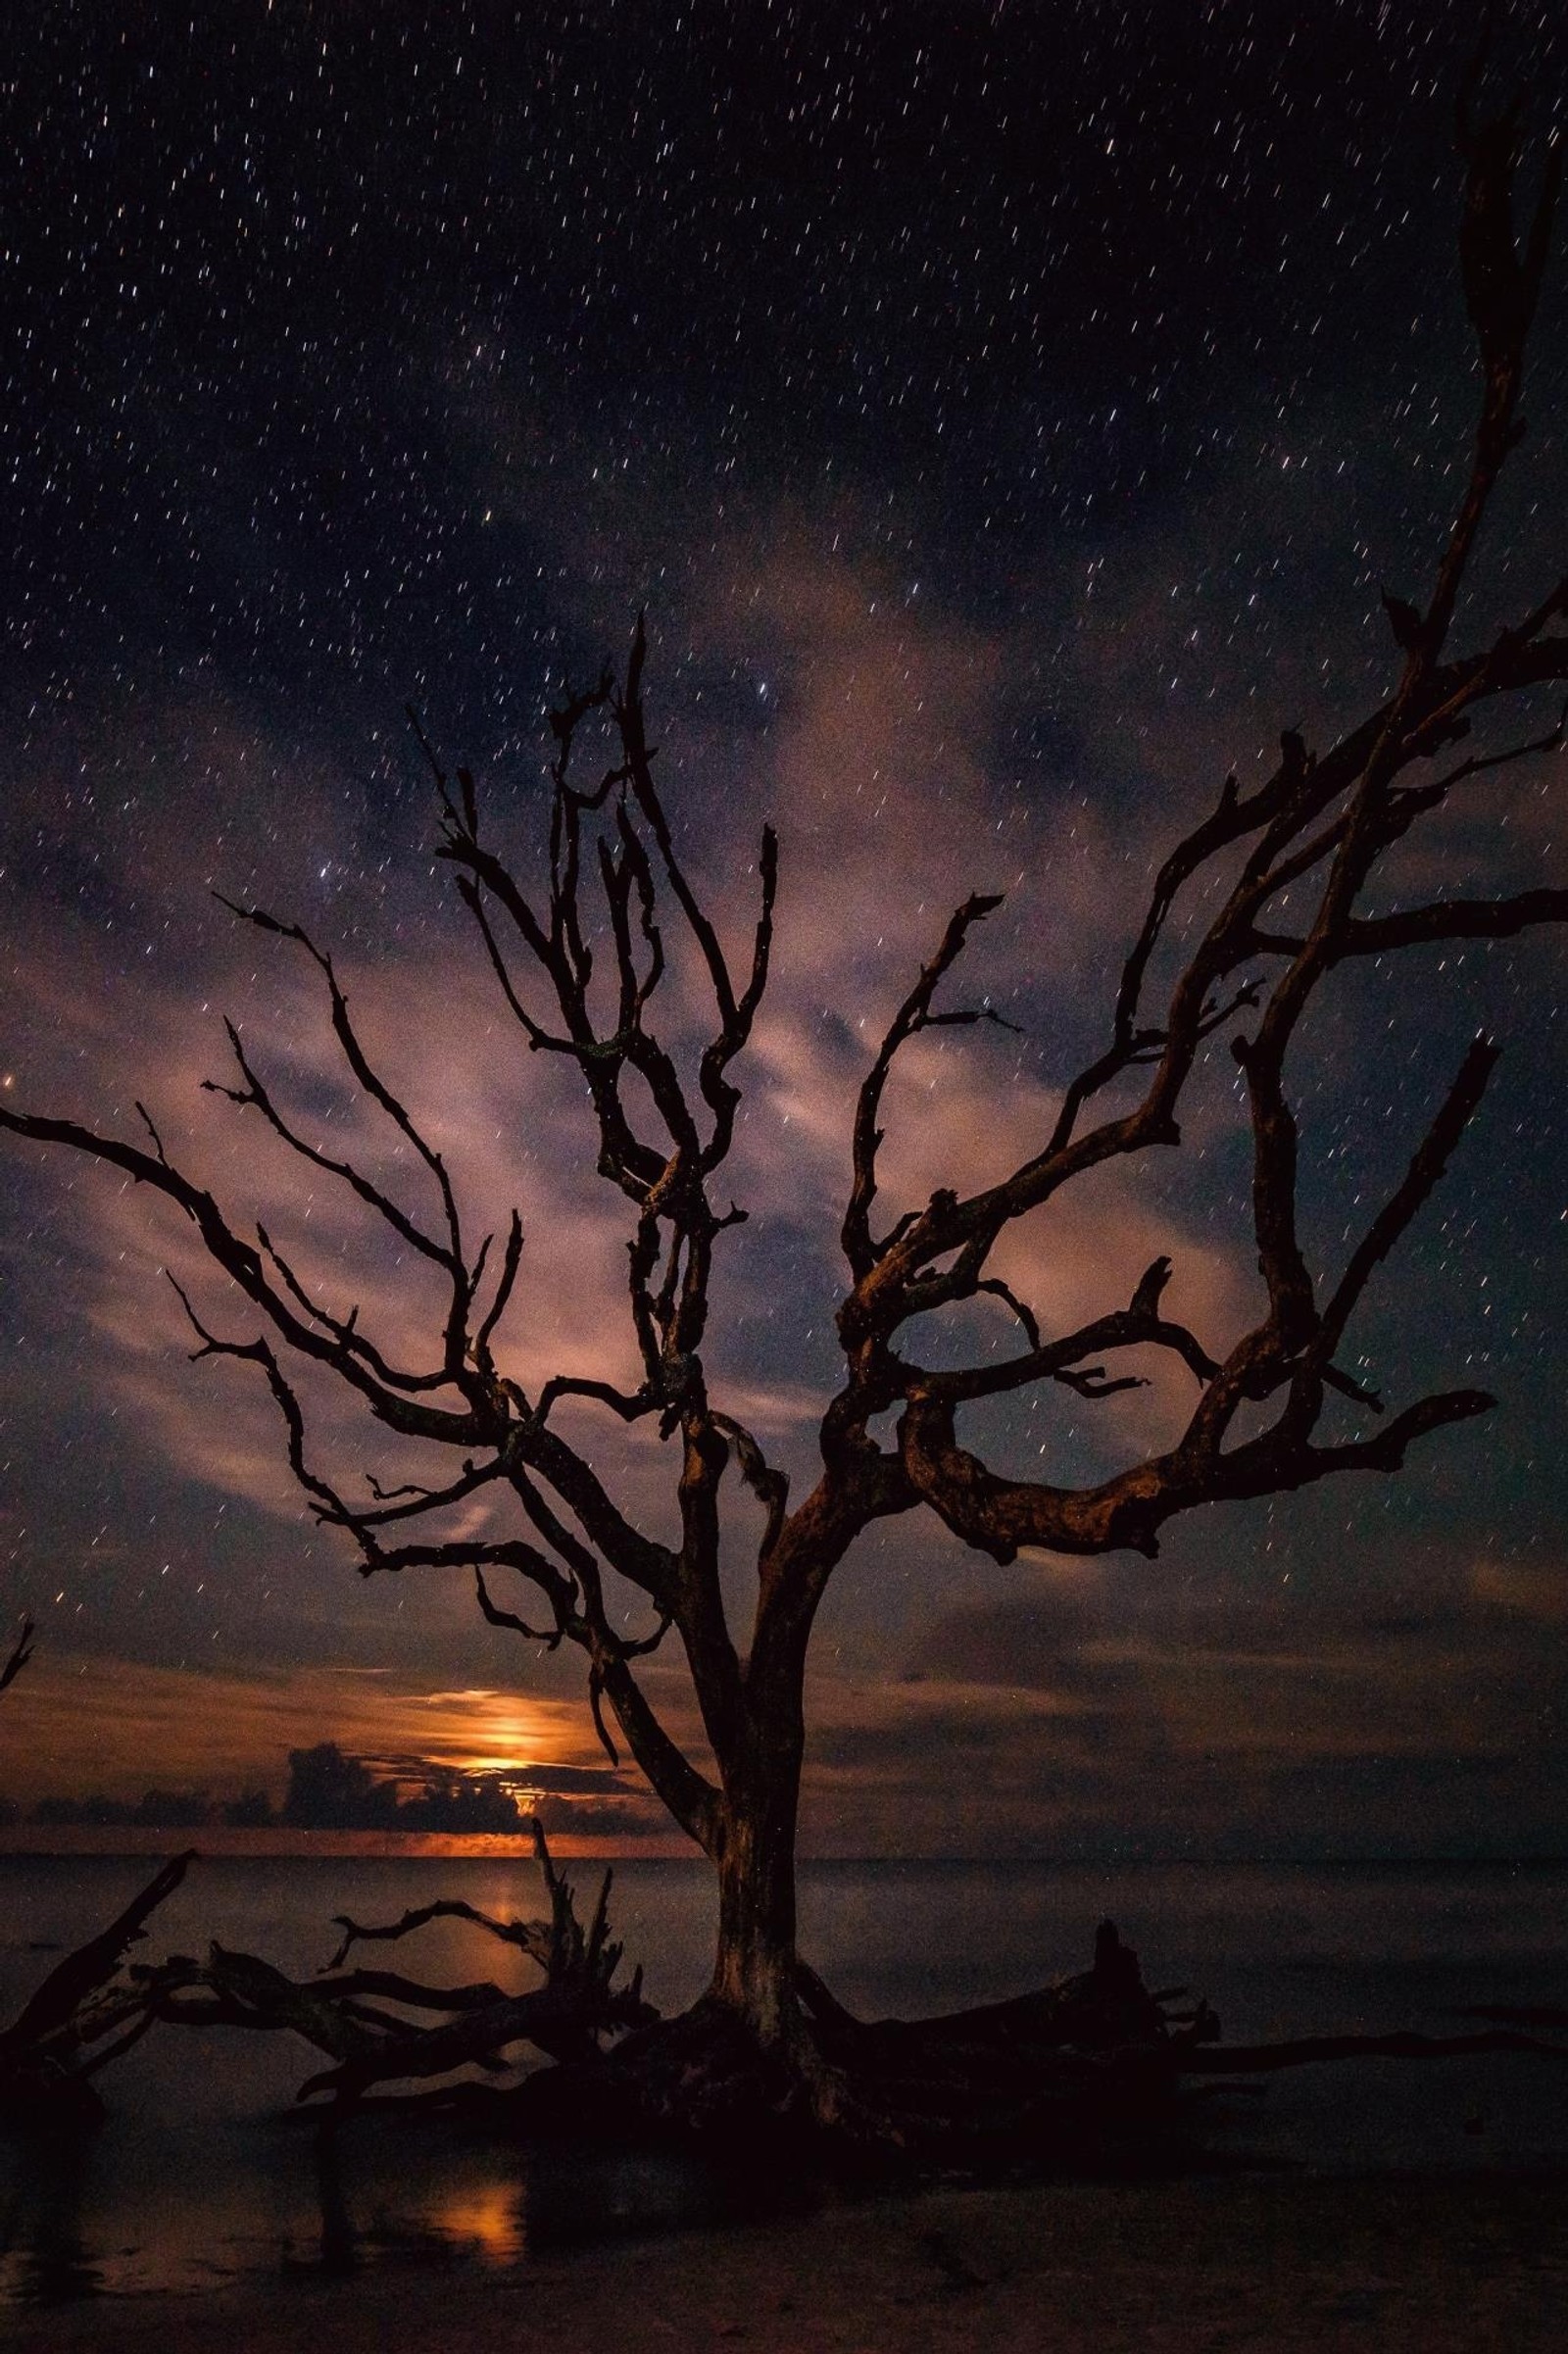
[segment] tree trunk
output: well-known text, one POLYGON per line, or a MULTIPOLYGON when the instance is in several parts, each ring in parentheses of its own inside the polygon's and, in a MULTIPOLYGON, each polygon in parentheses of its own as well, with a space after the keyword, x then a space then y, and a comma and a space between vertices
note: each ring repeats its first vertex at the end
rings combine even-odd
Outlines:
POLYGON ((791 2045, 799 2019, 795 1993, 796 1952, 795 1850, 804 1728, 759 1727, 748 1758, 726 1781, 725 1833, 717 1863, 719 1889, 718 1940, 709 2001, 737 2019, 765 2052, 791 2045))

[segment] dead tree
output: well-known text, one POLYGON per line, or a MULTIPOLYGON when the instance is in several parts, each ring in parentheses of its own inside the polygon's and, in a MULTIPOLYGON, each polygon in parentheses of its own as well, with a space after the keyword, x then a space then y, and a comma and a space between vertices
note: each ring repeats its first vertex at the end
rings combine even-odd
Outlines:
POLYGON ((1483 390, 1467 483, 1423 604, 1386 598, 1399 673, 1385 701, 1316 754, 1288 731, 1273 774, 1250 792, 1228 777, 1211 811, 1168 855, 1125 964, 1102 1050, 1068 1085, 1051 1132, 1002 1180, 883 1215, 878 1191, 884 1095, 899 1051, 921 1032, 983 1018, 942 995, 993 896, 967 898, 896 1012, 861 1086, 848 1152, 841 1385, 823 1408, 815 1485, 799 1500, 710 1378, 704 1348, 725 1231, 742 1216, 720 1186, 741 1098, 735 1074, 767 984, 779 858, 772 829, 761 835, 756 927, 739 966, 698 894, 658 783, 644 702, 645 637, 639 621, 627 664, 556 710, 545 883, 529 889, 487 826, 472 774, 430 760, 440 804, 439 845, 523 1044, 575 1069, 597 1131, 597 1169, 628 1204, 628 1309, 641 1376, 620 1390, 592 1368, 563 1371, 531 1393, 507 1371, 502 1330, 524 1269, 522 1223, 475 1243, 445 1161, 365 1048, 334 957, 298 926, 251 906, 233 909, 314 965, 347 1071, 416 1159, 425 1202, 412 1206, 296 1126, 237 1028, 226 1095, 439 1275, 446 1309, 423 1361, 405 1363, 168 1157, 154 1126, 136 1143, 65 1119, 0 1107, 4 1129, 118 1168, 182 1212, 255 1322, 237 1335, 187 1300, 197 1355, 252 1365, 277 1401, 291 1466, 318 1521, 353 1542, 362 1571, 466 1570, 491 1624, 584 1654, 589 1700, 607 1747, 617 1738, 718 1875, 717 1957, 695 2030, 739 2033, 825 2116, 843 2110, 846 2071, 797 1967, 795 1863, 808 1645, 828 1580, 873 1523, 924 1509, 998 1563, 1023 1552, 1155 1554, 1164 1523, 1200 1505, 1278 1495, 1350 1472, 1396 1473, 1415 1445, 1494 1404, 1470 1387, 1425 1395, 1389 1411, 1341 1361, 1350 1323, 1374 1275, 1424 1208, 1479 1106, 1499 1049, 1477 1036, 1396 1184, 1337 1265, 1310 1267, 1298 1222, 1299 1131, 1290 1078, 1303 1018, 1342 968, 1440 942, 1505 939, 1568 916, 1568 889, 1389 906, 1378 894, 1392 852, 1501 767, 1557 751, 1564 728, 1521 720, 1514 744, 1455 755, 1476 721, 1568 678, 1568 579, 1467 652, 1450 646, 1455 610, 1500 470, 1519 437, 1524 351, 1545 263, 1558 171, 1553 157, 1522 235, 1513 221, 1520 110, 1477 120, 1473 74, 1459 111, 1466 188, 1459 250, 1483 390), (1079 1330, 1054 1333, 991 1269, 1002 1237, 1095 1170, 1181 1143, 1181 1116, 1211 1041, 1239 1064, 1250 1126, 1252 1238, 1266 1297, 1256 1322, 1222 1356, 1166 1312, 1167 1260, 1134 1271, 1079 1330), (1191 1377, 1195 1402, 1180 1438, 1089 1487, 1003 1477, 966 1444, 959 1416, 976 1403, 1054 1383, 1093 1400, 1130 1386, 1113 1361, 1133 1348, 1166 1351, 1191 1377), (365 1500, 317 1458, 295 1375, 302 1361, 332 1376, 387 1438, 447 1448, 456 1467, 445 1485, 378 1484, 365 1500), (564 1400, 654 1429, 670 1448, 679 1537, 650 1534, 558 1414, 564 1400), (974 1363, 921 1362, 910 1333, 990 1294, 1017 1320, 1017 1349, 974 1363), (731 1625, 718 1575, 726 1478, 745 1483, 764 1507, 750 1627, 731 1625), (672 1635, 689 1666, 706 1750, 689 1755, 652 1705, 638 1663, 672 1635), (710 1023, 696 1055, 658 1022, 673 929, 705 977, 710 1023), (481 1538, 454 1532, 450 1513, 480 1494, 506 1505, 511 1527, 481 1538), (609 730, 610 765, 579 785, 573 757, 594 727, 609 730), (647 1633, 624 1632, 627 1590, 647 1606, 647 1633), (1360 1421, 1348 1437, 1324 1420, 1334 1398, 1360 1421))

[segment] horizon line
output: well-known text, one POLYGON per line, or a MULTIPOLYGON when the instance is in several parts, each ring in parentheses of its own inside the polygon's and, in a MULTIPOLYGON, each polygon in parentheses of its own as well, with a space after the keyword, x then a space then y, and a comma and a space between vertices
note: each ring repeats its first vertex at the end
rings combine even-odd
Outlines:
MULTIPOLYGON (((20 1825, 0 1827, 0 1861, 49 1861, 87 1858, 133 1860, 186 1850, 201 1859, 533 1861, 532 1831, 460 1834, 438 1832, 206 1826, 20 1825)), ((1537 1868, 1568 1865, 1568 1852, 1560 1850, 1264 1850, 1245 1852, 1093 1849, 1065 1853, 1031 1850, 889 1852, 806 1850, 801 1865, 1094 1869, 1439 1867, 1537 1868)), ((564 1832, 548 1834, 551 1854, 564 1861, 704 1861, 700 1848, 677 1830, 658 1830, 640 1838, 564 1832)))

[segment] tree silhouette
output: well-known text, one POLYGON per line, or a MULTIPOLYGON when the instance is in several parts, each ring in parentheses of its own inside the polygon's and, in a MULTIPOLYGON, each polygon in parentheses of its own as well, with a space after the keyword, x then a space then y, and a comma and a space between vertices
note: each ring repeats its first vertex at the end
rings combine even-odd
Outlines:
POLYGON ((1068 1085, 1051 1132, 1001 1181, 882 1215, 879 1170, 884 1096, 896 1056, 919 1033, 987 1019, 944 993, 993 897, 968 897, 900 1005, 861 1084, 847 1152, 841 1383, 820 1415, 820 1473, 801 1499, 710 1380, 704 1349, 725 1231, 744 1214, 720 1190, 741 1099, 736 1073, 767 986, 779 866, 772 829, 760 842, 758 909, 747 955, 737 966, 687 869, 657 779, 644 701, 645 636, 639 620, 626 665, 556 710, 545 884, 532 891, 489 834, 470 772, 449 775, 426 744, 441 808, 438 845, 526 1046, 575 1068, 597 1128, 597 1170, 628 1203, 627 1307, 641 1374, 634 1388, 564 1370, 530 1395, 507 1369, 502 1335, 523 1265, 522 1223, 474 1243, 446 1163, 365 1048, 333 957, 301 927, 249 905, 233 911, 314 964, 345 1068, 417 1159, 428 1202, 416 1210, 295 1126, 232 1025, 233 1078, 218 1091, 267 1124, 312 1172, 343 1186, 442 1282, 445 1310, 425 1360, 413 1367, 313 1290, 260 1226, 252 1234, 168 1157, 155 1128, 135 1144, 67 1120, 0 1108, 13 1135, 92 1154, 178 1207, 261 1327, 227 1338, 185 1300, 201 1356, 252 1364, 277 1402, 291 1468, 318 1521, 351 1540, 366 1573, 447 1566, 471 1573, 490 1623, 584 1654, 592 1712, 608 1748, 618 1734, 669 1812, 713 1862, 720 1891, 717 1956, 702 2014, 788 2061, 824 2110, 838 2095, 817 2063, 832 2000, 796 1955, 795 1850, 811 1625, 834 1570, 872 1524, 923 1509, 999 1563, 1024 1550, 1154 1553, 1165 1522, 1201 1504, 1273 1496, 1351 1471, 1396 1472, 1413 1445, 1494 1403, 1468 1387, 1425 1395, 1388 1412, 1340 1358, 1366 1286, 1427 1202, 1481 1101, 1499 1050, 1477 1036, 1395 1185, 1335 1266, 1310 1267, 1298 1221, 1299 1137, 1289 1077, 1303 1019, 1342 967, 1445 941, 1502 939, 1568 915, 1568 890, 1371 906, 1390 856, 1475 779, 1561 745, 1561 722, 1502 748, 1448 758, 1481 714, 1568 676, 1568 579, 1472 652, 1448 650, 1457 602, 1499 471, 1516 441, 1525 345, 1544 266, 1557 180, 1555 158, 1522 237, 1512 220, 1521 113, 1475 120, 1473 78, 1459 110, 1466 181, 1460 264, 1484 388, 1467 483, 1424 605, 1385 598, 1401 666, 1388 698, 1319 754, 1287 731, 1275 771, 1252 792, 1228 777, 1213 809, 1165 858, 1122 972, 1103 1048, 1068 1085), (1103 1311, 1072 1332, 1051 1332, 991 1267, 1002 1236, 1095 1169, 1181 1142, 1180 1120, 1206 1042, 1223 1036, 1238 1063, 1250 1121, 1251 1232, 1265 1296, 1258 1318, 1222 1357, 1166 1311, 1167 1259, 1108 1282, 1103 1311), (1134 1348, 1167 1351, 1191 1376, 1195 1402, 1179 1439, 1087 1487, 1004 1477, 959 1436, 962 1408, 1053 1383, 1093 1401, 1131 1386, 1112 1361, 1134 1348), (413 1476, 358 1501, 317 1457, 294 1371, 321 1367, 393 1439, 450 1450, 452 1477, 432 1487, 413 1476), (679 1537, 651 1535, 556 1414, 568 1398, 656 1431, 671 1449, 679 1537), (750 1627, 732 1625, 719 1579, 726 1478, 742 1482, 763 1506, 750 1627), (652 1705, 638 1664, 673 1635, 689 1665, 708 1754, 688 1755, 652 1705), (706 988, 707 1034, 694 1055, 658 1019, 677 930, 706 988), (967 1363, 953 1313, 983 1293, 1001 1300, 1020 1328, 1015 1350, 967 1363), (476 1496, 508 1507, 508 1533, 462 1534, 451 1515, 476 1496), (613 755, 595 782, 578 784, 573 757, 594 727, 608 729, 613 755), (1357 1418, 1352 1436, 1333 1436, 1325 1412, 1335 1397, 1357 1418), (648 1632, 624 1633, 626 1588, 647 1604, 648 1632), (946 1316, 954 1337, 938 1350, 920 1339, 946 1316), (525 1608, 500 1598, 502 1578, 530 1592, 525 1608))

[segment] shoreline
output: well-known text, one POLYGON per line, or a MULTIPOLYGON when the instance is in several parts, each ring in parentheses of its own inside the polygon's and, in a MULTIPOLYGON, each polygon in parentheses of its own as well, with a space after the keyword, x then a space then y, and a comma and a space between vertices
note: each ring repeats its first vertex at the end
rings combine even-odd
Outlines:
POLYGON ((545 2249, 514 2267, 382 2265, 341 2278, 306 2273, 176 2295, 101 2299, 9 2312, 6 2333, 19 2354, 371 2354, 390 2342, 406 2354, 584 2354, 742 2347, 760 2354, 1197 2354, 1248 2347, 1274 2354, 1323 2347, 1379 2349, 1384 2354, 1545 2354, 1568 2340, 1568 2176, 1544 2174, 1208 2176, 1128 2183, 1075 2182, 913 2191, 774 2220, 545 2249))

